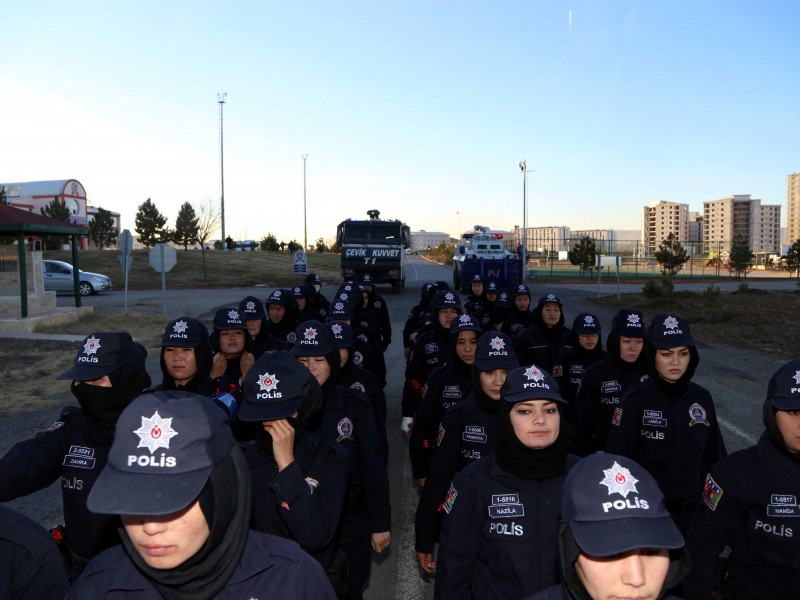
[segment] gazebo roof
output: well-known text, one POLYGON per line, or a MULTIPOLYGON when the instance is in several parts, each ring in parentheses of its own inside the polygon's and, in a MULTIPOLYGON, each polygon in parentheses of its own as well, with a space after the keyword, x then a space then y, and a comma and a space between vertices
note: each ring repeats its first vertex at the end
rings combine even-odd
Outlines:
POLYGON ((88 235, 89 231, 86 227, 75 226, 46 216, 15 208, 8 205, 0 205, 0 234, 21 233, 32 235, 42 234, 47 235, 88 235))

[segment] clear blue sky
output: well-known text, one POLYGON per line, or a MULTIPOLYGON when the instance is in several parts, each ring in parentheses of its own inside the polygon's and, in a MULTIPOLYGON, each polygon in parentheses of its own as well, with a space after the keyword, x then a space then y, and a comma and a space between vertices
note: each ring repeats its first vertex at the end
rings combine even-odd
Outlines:
POLYGON ((302 153, 308 153, 309 239, 334 236, 336 223, 375 207, 417 229, 456 232, 459 218, 462 230, 477 223, 503 229, 522 222, 522 179, 517 162, 526 157, 529 167, 530 225, 639 229, 642 205, 659 199, 687 202, 697 211, 705 201, 748 192, 768 203, 786 205, 786 175, 800 170, 799 2, 736 2, 540 1, 532 2, 47 2, 11 3, 4 7, 0 57, 1 113, 0 182, 76 178, 84 184, 93 203, 123 213, 123 226, 132 228, 136 206, 149 196, 172 221, 181 203, 219 197, 218 92, 228 92, 225 114, 226 231, 239 238, 259 238, 270 230, 283 239, 302 239, 302 153))

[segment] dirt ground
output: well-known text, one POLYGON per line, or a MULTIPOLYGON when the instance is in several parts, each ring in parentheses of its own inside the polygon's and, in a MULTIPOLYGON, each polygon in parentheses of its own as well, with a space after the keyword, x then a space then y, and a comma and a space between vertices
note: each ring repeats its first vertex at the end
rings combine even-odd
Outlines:
POLYGON ((716 302, 701 292, 684 291, 674 292, 671 296, 652 299, 646 298, 641 294, 623 294, 618 302, 615 297, 603 297, 592 301, 608 307, 638 309, 644 313, 647 323, 656 314, 674 312, 689 320, 693 335, 699 342, 716 346, 720 345, 750 350, 783 359, 793 359, 800 356, 800 339, 797 320, 800 315, 800 293, 789 291, 769 291, 757 289, 749 289, 744 292, 720 293, 716 302))
MULTIPOLYGON (((71 381, 58 381, 54 378, 70 366, 81 342, 73 342, 3 338, 0 342, 0 377, 7 393, 0 395, 0 415, 21 412, 28 412, 63 404, 64 394, 69 392, 71 381)), ((151 352, 154 345, 160 341, 166 322, 164 318, 132 313, 124 313, 113 315, 89 315, 75 323, 43 329, 39 333, 70 334, 84 336, 93 332, 112 331, 128 331, 134 339, 141 343, 151 352)))

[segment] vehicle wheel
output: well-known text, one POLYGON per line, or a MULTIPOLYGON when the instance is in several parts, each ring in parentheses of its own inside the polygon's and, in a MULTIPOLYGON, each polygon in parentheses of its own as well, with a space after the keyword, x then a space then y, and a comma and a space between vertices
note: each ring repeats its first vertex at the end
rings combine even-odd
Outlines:
POLYGON ((81 282, 78 289, 81 296, 88 296, 94 293, 94 289, 90 283, 86 282, 81 282))

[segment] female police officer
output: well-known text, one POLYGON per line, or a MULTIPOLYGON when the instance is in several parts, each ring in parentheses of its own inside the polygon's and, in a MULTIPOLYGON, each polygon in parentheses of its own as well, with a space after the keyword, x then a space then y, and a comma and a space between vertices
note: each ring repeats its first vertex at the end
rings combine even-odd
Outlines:
POLYGON ((510 370, 519 366, 510 337, 498 332, 489 332, 482 335, 477 342, 476 356, 472 371, 472 393, 467 399, 448 408, 439 427, 436 438, 437 449, 418 504, 415 520, 416 539, 415 544, 418 559, 423 570, 429 572, 436 567, 431 555, 438 536, 443 501, 455 474, 469 464, 493 452, 496 438, 495 426, 498 413, 502 387, 510 370))
POLYGON ((146 350, 125 332, 96 332, 85 338, 71 368, 57 377, 72 381, 71 390, 81 407, 66 407, 56 422, 46 431, 29 440, 18 443, 0 460, 0 501, 8 501, 45 488, 60 478, 62 491, 67 543, 71 561, 71 575, 75 578, 90 559, 103 550, 119 542, 115 518, 93 514, 86 508, 86 499, 107 459, 114 435, 114 427, 124 408, 151 383, 145 367, 146 350))
POLYGON ((520 284, 512 289, 509 295, 512 303, 509 315, 506 317, 498 328, 502 332, 512 337, 514 337, 531 325, 533 321, 533 313, 529 310, 531 301, 530 289, 525 284, 520 284))
POLYGON ((435 593, 436 599, 475 598, 520 598, 559 582, 557 546, 562 489, 567 470, 579 460, 568 453, 570 431, 568 423, 560 419, 558 405, 563 403, 556 381, 540 367, 532 365, 515 369, 509 373, 503 386, 497 423, 497 439, 494 455, 472 463, 455 477, 443 506, 446 513, 440 542, 435 593))
POLYGON ((293 542, 249 530, 251 498, 247 465, 226 424, 226 415, 212 400, 185 392, 158 392, 141 396, 121 414, 107 464, 89 496, 88 507, 96 513, 121 516, 121 544, 95 557, 72 590, 71 599, 117 598, 214 599, 229 598, 334 598, 321 567, 293 542))
POLYGON ((616 410, 606 447, 607 452, 627 456, 637 461, 652 474, 664 493, 667 507, 680 530, 685 533, 696 504, 701 495, 705 476, 713 464, 727 456, 712 397, 708 391, 691 381, 700 359, 687 320, 664 314, 655 316, 648 330, 649 343, 646 354, 650 376, 627 392, 616 410))
POLYGON ((694 516, 688 538, 692 569, 684 582, 683 591, 688 600, 723 597, 715 588, 719 584, 731 598, 795 598, 800 588, 800 501, 800 360, 794 360, 781 367, 770 379, 763 409, 763 417, 766 429, 756 445, 731 455, 714 466, 706 477, 703 497, 694 516), (732 550, 725 562, 726 577, 719 583, 715 577, 719 556, 726 545, 732 550))
POLYGON ((213 354, 207 328, 201 321, 190 317, 180 317, 167 324, 161 343, 160 364, 163 377, 160 385, 147 391, 170 390, 180 390, 210 396, 219 391, 228 392, 227 380, 223 377, 215 380, 210 377, 212 366, 213 354))

